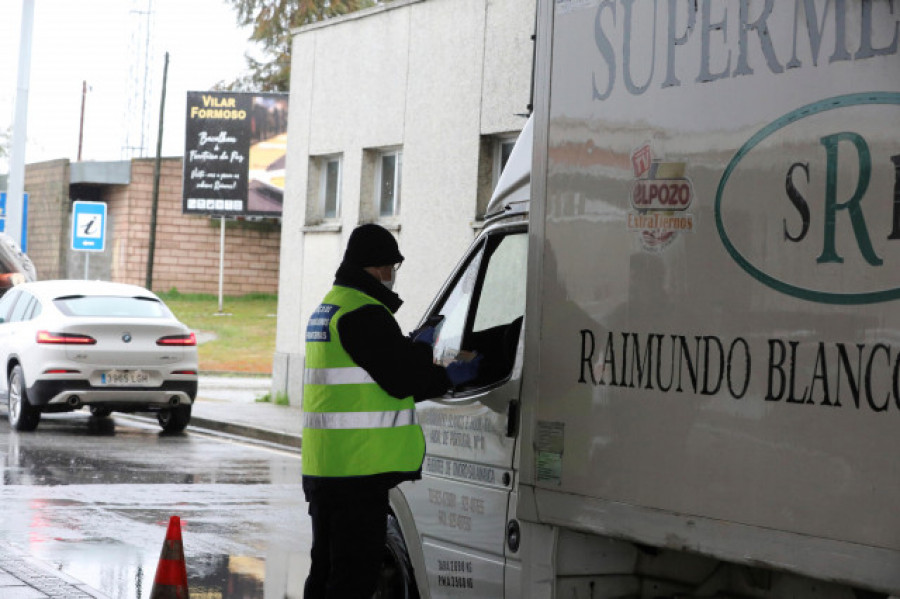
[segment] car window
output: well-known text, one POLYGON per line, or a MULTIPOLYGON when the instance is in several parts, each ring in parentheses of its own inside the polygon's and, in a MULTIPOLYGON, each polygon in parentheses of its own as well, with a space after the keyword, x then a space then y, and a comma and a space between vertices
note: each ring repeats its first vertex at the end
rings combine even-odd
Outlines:
POLYGON ((22 292, 19 300, 18 300, 13 308, 8 320, 10 322, 19 322, 25 320, 24 316, 30 309, 32 304, 35 300, 34 296, 27 292, 22 292))
POLYGON ((9 322, 9 315, 12 308, 21 294, 20 290, 13 289, 4 294, 2 298, 0 298, 0 321, 5 322, 9 322))
POLYGON ((59 297, 53 300, 57 308, 65 315, 79 317, 119 317, 150 318, 168 318, 170 314, 165 306, 158 300, 152 298, 142 297, 112 296, 87 296, 79 295, 59 297))
POLYGON ((30 307, 25 313, 23 320, 31 320, 37 317, 42 313, 42 307, 40 301, 35 298, 30 307))

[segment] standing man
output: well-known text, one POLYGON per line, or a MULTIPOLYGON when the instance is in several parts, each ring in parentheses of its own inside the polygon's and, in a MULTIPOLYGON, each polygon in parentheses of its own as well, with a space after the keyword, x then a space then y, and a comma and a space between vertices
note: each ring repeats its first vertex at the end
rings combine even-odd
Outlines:
POLYGON ((384 553, 389 490, 401 482, 420 478, 425 446, 423 431, 416 421, 414 400, 440 396, 453 386, 472 380, 477 373, 477 361, 452 363, 446 368, 433 364, 431 347, 405 337, 393 315, 403 302, 391 289, 403 258, 392 234, 376 224, 365 224, 353 230, 333 286, 309 320, 306 341, 306 365, 303 402, 303 487, 312 521, 313 537, 310 572, 305 584, 305 598, 370 599, 376 589, 384 553))

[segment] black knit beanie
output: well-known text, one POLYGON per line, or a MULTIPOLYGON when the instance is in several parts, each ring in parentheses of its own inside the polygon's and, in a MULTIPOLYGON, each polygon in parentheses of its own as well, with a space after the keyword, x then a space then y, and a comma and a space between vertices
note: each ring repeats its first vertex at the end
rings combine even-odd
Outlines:
POLYGON ((351 233, 343 259, 343 263, 363 267, 391 265, 402 262, 404 258, 399 251, 397 241, 389 231, 379 225, 370 223, 359 226, 351 233))

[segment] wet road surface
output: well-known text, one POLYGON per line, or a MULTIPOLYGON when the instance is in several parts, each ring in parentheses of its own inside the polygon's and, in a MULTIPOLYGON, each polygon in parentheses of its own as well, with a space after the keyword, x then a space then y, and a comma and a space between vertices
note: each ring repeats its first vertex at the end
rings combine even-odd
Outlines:
POLYGON ((300 483, 300 455, 189 432, 170 436, 161 433, 159 428, 122 418, 95 419, 84 413, 45 415, 35 433, 17 433, 9 429, 4 410, 0 410, 0 538, 115 599, 140 599, 149 597, 170 515, 180 515, 191 596, 231 598, 300 597, 308 565, 310 529, 300 483))

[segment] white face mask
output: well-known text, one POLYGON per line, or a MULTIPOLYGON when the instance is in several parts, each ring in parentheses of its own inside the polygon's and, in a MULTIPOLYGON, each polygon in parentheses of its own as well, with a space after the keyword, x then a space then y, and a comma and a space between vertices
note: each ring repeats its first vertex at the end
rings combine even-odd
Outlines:
POLYGON ((389 290, 393 290, 394 285, 396 280, 396 274, 392 269, 391 274, 391 278, 387 280, 381 280, 381 283, 389 290))

